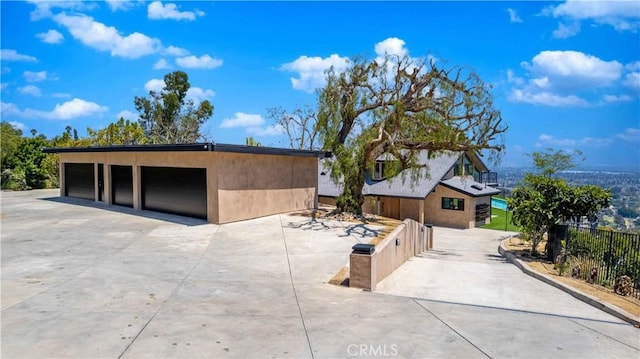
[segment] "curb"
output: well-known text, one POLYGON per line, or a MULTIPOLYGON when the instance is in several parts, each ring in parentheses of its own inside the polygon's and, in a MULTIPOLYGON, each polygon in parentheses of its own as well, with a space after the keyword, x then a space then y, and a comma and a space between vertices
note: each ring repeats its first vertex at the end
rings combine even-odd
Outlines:
POLYGON ((608 313, 635 326, 640 326, 640 317, 634 315, 614 305, 600 301, 599 299, 581 292, 576 289, 558 281, 546 275, 533 270, 521 260, 517 258, 514 254, 508 252, 503 246, 505 240, 501 241, 498 249, 500 254, 520 269, 526 274, 555 287, 592 306, 608 313))

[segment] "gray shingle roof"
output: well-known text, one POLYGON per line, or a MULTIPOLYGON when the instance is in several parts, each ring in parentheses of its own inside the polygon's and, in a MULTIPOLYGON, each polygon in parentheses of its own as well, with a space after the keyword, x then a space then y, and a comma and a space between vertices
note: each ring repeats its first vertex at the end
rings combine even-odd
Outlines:
MULTIPOLYGON (((418 182, 412 181, 412 170, 406 170, 393 178, 378 181, 374 180, 367 176, 363 190, 363 194, 412 198, 425 198, 437 185, 453 166, 460 155, 460 153, 449 152, 433 158, 428 158, 428 153, 424 151, 419 154, 419 158, 418 162, 427 166, 418 170, 418 182)), ((324 160, 319 160, 319 171, 318 192, 320 196, 326 196, 337 197, 342 193, 341 186, 335 184, 331 179, 329 170, 324 167, 324 160)))
POLYGON ((474 181, 473 177, 463 177, 457 176, 441 181, 442 186, 448 187, 452 189, 466 194, 473 197, 487 196, 492 195, 498 195, 501 191, 495 188, 487 186, 481 183, 474 181))
POLYGON ((318 192, 319 196, 337 197, 341 194, 342 190, 342 186, 337 184, 332 181, 330 174, 330 170, 327 168, 325 168, 325 161, 329 161, 326 159, 320 159, 318 162, 318 192))

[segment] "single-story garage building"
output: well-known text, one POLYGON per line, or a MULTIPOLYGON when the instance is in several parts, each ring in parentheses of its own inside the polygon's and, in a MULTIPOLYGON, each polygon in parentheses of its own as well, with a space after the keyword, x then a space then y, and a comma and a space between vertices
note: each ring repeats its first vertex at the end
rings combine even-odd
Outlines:
POLYGON ((59 154, 60 169, 59 180, 61 196, 81 198, 143 210, 150 210, 204 219, 211 223, 226 223, 297 210, 316 208, 318 195, 318 159, 326 156, 326 152, 276 148, 207 143, 195 144, 107 146, 100 147, 46 148, 42 152, 59 154))

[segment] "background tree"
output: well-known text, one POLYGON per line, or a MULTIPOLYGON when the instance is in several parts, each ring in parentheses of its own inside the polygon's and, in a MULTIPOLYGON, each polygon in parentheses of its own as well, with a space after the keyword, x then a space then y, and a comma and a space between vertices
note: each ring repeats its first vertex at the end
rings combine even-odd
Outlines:
POLYGON ((195 142, 202 138, 201 127, 213 114, 214 109, 210 102, 204 99, 197 107, 192 99, 185 99, 190 86, 187 73, 180 71, 175 71, 164 76, 165 87, 159 92, 150 91, 148 97, 135 97, 134 102, 135 107, 139 114, 139 122, 151 143, 188 143, 195 142))
POLYGON ((0 137, 0 155, 2 170, 15 167, 15 154, 17 150, 18 146, 22 139, 22 131, 13 127, 12 125, 7 122, 0 122, 0 129, 1 130, 0 137))
POLYGON ((245 145, 249 146, 253 146, 260 147, 263 145, 261 143, 257 141, 252 137, 247 137, 245 140, 245 145))
MULTIPOLYGON (((512 222, 522 228, 523 235, 532 242, 531 253, 537 256, 537 247, 551 227, 557 223, 572 220, 578 225, 583 216, 587 216, 591 221, 601 209, 609 206, 611 198, 611 192, 596 185, 574 186, 569 186, 564 179, 552 177, 556 174, 564 170, 576 167, 576 159, 584 159, 580 151, 570 154, 563 151, 554 151, 548 148, 543 152, 534 152, 528 155, 533 159, 534 168, 538 174, 526 173, 523 184, 512 191, 512 197, 507 199, 510 209, 513 213, 512 222)), ((547 245, 548 253, 551 247, 547 245)))
POLYGON ((417 160, 419 151, 428 150, 432 157, 444 151, 473 151, 488 150, 495 154, 504 148, 499 136, 508 129, 502 122, 500 112, 494 108, 489 88, 474 72, 466 72, 457 66, 446 69, 438 67, 434 61, 418 60, 406 56, 402 57, 388 55, 382 60, 354 60, 346 71, 339 73, 332 69, 327 71, 327 85, 319 92, 318 125, 319 134, 325 149, 333 152, 335 160, 330 162, 332 177, 334 181, 343 183, 343 192, 337 201, 338 210, 360 213, 364 200, 362 190, 367 172, 371 171, 377 157, 385 153, 393 155, 395 165, 389 166, 387 175, 394 175, 405 169, 417 169, 421 167, 417 160))
POLYGON ((577 150, 572 153, 568 153, 563 150, 554 151, 552 148, 546 148, 544 152, 535 152, 526 155, 532 158, 533 164, 539 174, 546 177, 550 177, 561 171, 571 169, 577 167, 576 160, 585 161, 581 151, 577 150))
POLYGON ((317 119, 316 112, 309 106, 295 109, 291 112, 286 111, 281 107, 277 107, 268 109, 268 117, 272 119, 282 127, 290 142, 290 148, 314 150, 319 149, 317 119))
POLYGON ((121 117, 117 122, 109 124, 105 129, 96 130, 88 127, 87 131, 91 144, 96 145, 128 145, 143 144, 147 143, 147 137, 143 128, 138 122, 132 122, 121 117))
POLYGON ((512 223, 522 228, 522 234, 526 239, 531 241, 531 255, 538 256, 537 248, 540 242, 544 239, 544 235, 559 219, 561 215, 565 198, 569 191, 568 187, 564 181, 550 178, 544 176, 530 177, 528 183, 529 184, 515 188, 510 198, 507 198, 509 209, 512 213, 512 223))

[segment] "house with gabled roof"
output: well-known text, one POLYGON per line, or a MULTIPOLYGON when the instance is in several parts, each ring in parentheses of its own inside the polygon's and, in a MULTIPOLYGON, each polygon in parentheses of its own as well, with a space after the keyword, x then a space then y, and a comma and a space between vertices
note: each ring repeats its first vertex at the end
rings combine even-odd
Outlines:
MULTIPOLYGON (((427 151, 419 153, 419 163, 424 166, 417 170, 406 170, 391 178, 385 178, 385 165, 390 160, 388 156, 382 156, 377 159, 374 169, 365 179, 363 212, 398 219, 410 218, 422 223, 455 228, 472 228, 489 223, 491 219, 491 197, 500 193, 497 188, 497 177, 495 172, 491 172, 475 152, 447 152, 431 158, 427 151)), ((319 203, 335 204, 335 200, 342 192, 341 185, 334 183, 325 162, 320 160, 318 188, 319 203)))

